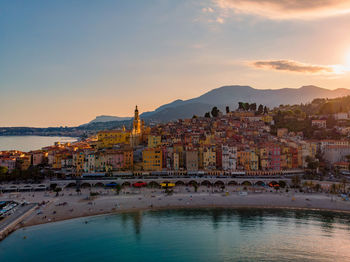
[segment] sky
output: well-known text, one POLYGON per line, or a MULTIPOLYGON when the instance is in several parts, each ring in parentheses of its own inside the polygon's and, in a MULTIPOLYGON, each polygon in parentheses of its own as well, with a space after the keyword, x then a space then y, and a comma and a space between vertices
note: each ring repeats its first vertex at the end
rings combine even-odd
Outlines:
POLYGON ((154 110, 159 106, 177 99, 189 99, 224 85, 247 85, 261 89, 296 88, 306 85, 315 85, 329 89, 350 88, 350 1, 346 0, 191 0, 68 0, 32 0, 0 0, 0 126, 31 126, 36 127, 59 126, 74 126, 86 123, 99 115, 132 116, 136 103, 141 112, 154 110))

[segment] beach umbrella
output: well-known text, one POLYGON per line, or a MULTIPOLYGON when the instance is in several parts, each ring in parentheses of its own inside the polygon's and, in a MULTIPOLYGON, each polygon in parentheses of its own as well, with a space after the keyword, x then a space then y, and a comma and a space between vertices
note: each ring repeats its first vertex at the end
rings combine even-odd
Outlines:
POLYGON ((106 184, 107 187, 113 187, 117 186, 117 183, 113 182, 106 184))

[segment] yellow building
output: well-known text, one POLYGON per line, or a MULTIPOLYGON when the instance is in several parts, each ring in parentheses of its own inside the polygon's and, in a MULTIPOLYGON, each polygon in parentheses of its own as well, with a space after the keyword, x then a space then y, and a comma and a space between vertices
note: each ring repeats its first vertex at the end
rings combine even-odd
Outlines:
POLYGON ((22 170, 26 170, 30 167, 31 163, 31 159, 30 156, 21 156, 18 160, 17 158, 17 163, 20 169, 22 170))
POLYGON ((281 146, 281 155, 280 160, 281 158, 281 169, 292 169, 292 165, 293 159, 291 158, 293 158, 291 150, 289 146, 281 146))
POLYGON ((203 168, 206 169, 216 169, 216 152, 214 148, 212 147, 211 147, 203 150, 203 168))
POLYGON ((102 131, 98 132, 97 137, 98 139, 97 144, 98 148, 107 148, 117 144, 130 144, 130 132, 129 132, 124 129, 122 130, 112 130, 102 131))
POLYGON ((173 166, 174 170, 177 170, 175 171, 179 170, 179 155, 178 153, 174 153, 173 156, 173 166))
POLYGON ((203 142, 202 140, 202 145, 210 145, 214 143, 215 141, 215 136, 213 134, 209 134, 205 136, 205 140, 203 142))
POLYGON ((266 123, 271 123, 273 121, 273 117, 269 115, 263 115, 262 117, 262 121, 264 121, 266 123))
POLYGON ((239 166, 243 167, 244 170, 250 170, 250 152, 248 151, 238 151, 237 154, 238 162, 239 166))
POLYGON ((52 165, 53 168, 56 169, 61 169, 62 165, 61 164, 62 162, 61 161, 63 157, 63 155, 61 154, 55 154, 54 157, 54 161, 52 165))
POLYGON ((259 153, 260 161, 260 165, 262 170, 267 170, 269 167, 269 163, 268 152, 267 148, 263 147, 265 148, 260 148, 259 153))
POLYGON ((145 148, 142 154, 143 160, 143 169, 146 171, 161 171, 162 169, 162 152, 160 148, 147 148, 146 150, 145 148))
POLYGON ((259 158, 257 154, 253 151, 251 151, 249 157, 250 157, 250 161, 249 170, 255 171, 259 169, 259 158))
POLYGON ((85 155, 82 151, 78 151, 74 153, 73 154, 73 165, 76 169, 76 174, 79 175, 83 172, 84 168, 84 165, 85 155))
POLYGON ((161 145, 161 136, 149 135, 148 138, 148 146, 149 148, 153 148, 157 147, 161 145))

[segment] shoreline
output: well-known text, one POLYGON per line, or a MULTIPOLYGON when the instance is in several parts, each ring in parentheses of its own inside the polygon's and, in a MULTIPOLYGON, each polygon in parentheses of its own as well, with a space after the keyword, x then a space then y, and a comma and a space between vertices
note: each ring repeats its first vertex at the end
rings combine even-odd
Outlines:
POLYGON ((17 225, 13 231, 22 228, 63 221, 126 213, 169 210, 185 209, 264 209, 327 212, 350 215, 350 201, 344 201, 340 198, 322 193, 276 192, 267 191, 258 193, 254 192, 248 192, 248 195, 239 195, 237 188, 230 189, 230 192, 220 192, 214 193, 204 188, 199 192, 194 192, 189 188, 184 187, 175 192, 171 195, 167 195, 160 190, 155 190, 145 189, 140 191, 131 189, 123 191, 120 195, 116 195, 114 191, 108 190, 102 190, 98 196, 94 197, 90 197, 90 192, 87 188, 79 195, 72 189, 66 189, 58 196, 52 192, 21 193, 16 199, 10 198, 10 194, 0 196, 0 200, 26 201, 30 203, 46 203, 37 208, 17 225))
MULTIPOLYGON (((350 215, 350 202, 348 207, 341 204, 348 204, 341 200, 334 200, 334 203, 340 203, 341 206, 335 206, 332 208, 316 205, 308 204, 292 201, 288 204, 280 205, 271 204, 235 203, 229 203, 225 204, 221 203, 214 203, 210 204, 206 203, 202 204, 198 203, 176 204, 172 204, 149 206, 143 206, 133 207, 129 206, 116 209, 93 212, 89 213, 85 212, 75 215, 66 215, 62 217, 57 217, 49 221, 41 221, 34 219, 28 218, 28 221, 23 221, 20 228, 38 225, 58 222, 62 221, 100 216, 127 213, 151 211, 173 210, 180 209, 216 209, 214 208, 223 209, 268 209, 285 210, 326 212, 339 213, 350 215)), ((274 197, 274 196, 266 195, 269 197, 274 197)), ((262 198, 264 198, 264 194, 262 194, 262 198)), ((280 195, 275 196, 280 197, 280 195)))
POLYGON ((233 206, 173 206, 152 208, 148 207, 149 208, 143 208, 127 209, 111 212, 99 213, 67 218, 59 219, 59 220, 43 222, 41 223, 25 224, 19 227, 18 229, 22 228, 26 228, 43 225, 60 222, 72 220, 76 220, 86 218, 91 218, 95 217, 115 215, 127 213, 142 212, 154 211, 155 212, 159 211, 174 210, 204 209, 255 209, 277 210, 298 211, 306 211, 325 212, 336 213, 350 215, 350 210, 333 209, 317 208, 302 207, 288 206, 245 206, 235 205, 233 206))

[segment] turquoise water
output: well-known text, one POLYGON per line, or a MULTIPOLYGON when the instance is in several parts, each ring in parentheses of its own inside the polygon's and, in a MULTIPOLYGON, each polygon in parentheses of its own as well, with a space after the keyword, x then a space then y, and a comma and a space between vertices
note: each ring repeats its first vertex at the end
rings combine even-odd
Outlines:
POLYGON ((0 243, 0 261, 73 261, 77 262, 84 261, 350 261, 350 216, 325 212, 307 211, 291 211, 260 209, 200 209, 194 210, 151 211, 84 218, 31 227, 17 231, 0 243))
POLYGON ((56 142, 73 142, 77 140, 77 139, 72 137, 42 136, 0 136, 0 151, 11 150, 17 150, 27 152, 31 150, 35 150, 40 149, 43 147, 52 145, 56 142))

